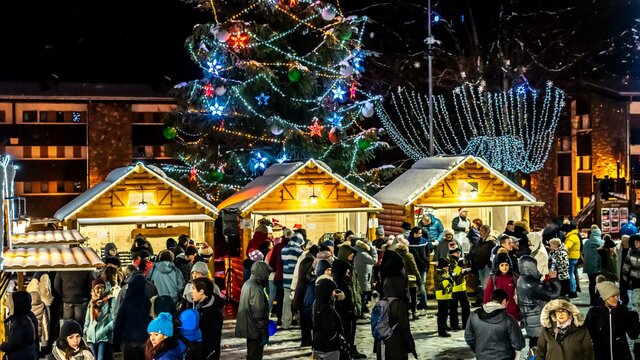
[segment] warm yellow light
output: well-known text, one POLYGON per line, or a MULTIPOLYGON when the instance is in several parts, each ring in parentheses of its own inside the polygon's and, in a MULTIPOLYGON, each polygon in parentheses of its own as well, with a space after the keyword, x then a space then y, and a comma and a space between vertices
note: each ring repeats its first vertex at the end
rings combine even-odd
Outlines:
POLYGON ((475 188, 470 191, 470 195, 472 199, 477 199, 479 195, 479 191, 475 188))
POLYGON ((148 203, 145 201, 143 200, 138 203, 138 207, 140 211, 146 211, 148 208, 148 203))
POLYGON ((318 200, 318 197, 315 195, 311 195, 309 198, 309 199, 312 205, 313 204, 317 204, 318 200))

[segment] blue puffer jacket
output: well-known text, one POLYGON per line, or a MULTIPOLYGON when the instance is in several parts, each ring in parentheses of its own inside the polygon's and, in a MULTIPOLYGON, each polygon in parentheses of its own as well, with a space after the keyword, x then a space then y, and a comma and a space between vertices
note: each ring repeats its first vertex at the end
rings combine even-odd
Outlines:
POLYGON ((520 276, 517 282, 517 303, 520 309, 521 315, 524 322, 527 335, 531 337, 536 337, 540 336, 542 330, 542 326, 540 322, 540 316, 543 309, 547 302, 558 297, 560 293, 560 283, 556 279, 549 282, 542 282, 540 273, 537 268, 536 260, 530 256, 526 255, 519 258, 519 262, 520 276))
POLYGON ((583 251, 584 261, 583 272, 589 274, 596 274, 600 272, 601 266, 601 261, 597 249, 601 247, 604 243, 601 237, 601 230, 597 228, 591 230, 591 234, 588 240, 585 241, 583 245, 583 251))
POLYGON ((162 261, 156 263, 149 273, 148 279, 153 282, 157 289, 159 296, 167 295, 172 297, 177 304, 181 293, 184 287, 184 280, 181 272, 171 261, 162 261))
POLYGON ((431 218, 431 222, 429 225, 425 225, 421 219, 417 225, 422 229, 423 233, 423 237, 425 237, 429 242, 433 242, 434 240, 441 241, 443 238, 444 228, 442 222, 432 214, 428 214, 431 218))

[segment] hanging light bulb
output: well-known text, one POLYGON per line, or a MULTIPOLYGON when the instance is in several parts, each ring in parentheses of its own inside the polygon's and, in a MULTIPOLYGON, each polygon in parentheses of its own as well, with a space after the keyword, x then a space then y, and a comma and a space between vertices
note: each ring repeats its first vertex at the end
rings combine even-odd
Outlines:
POLYGON ((479 193, 478 189, 474 188, 470 191, 470 195, 472 199, 477 199, 479 194, 479 193))
POLYGON ((317 204, 318 200, 318 196, 315 195, 315 186, 312 185, 313 192, 311 196, 309 198, 311 204, 317 204))
POLYGON ((142 194, 142 198, 140 202, 138 203, 138 207, 140 211, 146 211, 148 208, 148 204, 144 199, 144 191, 142 187, 141 188, 142 194))

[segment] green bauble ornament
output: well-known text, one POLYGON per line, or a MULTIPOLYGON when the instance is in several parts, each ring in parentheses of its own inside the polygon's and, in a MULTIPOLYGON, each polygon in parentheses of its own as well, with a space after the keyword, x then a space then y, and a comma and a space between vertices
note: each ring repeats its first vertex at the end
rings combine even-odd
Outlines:
POLYGON ((371 145, 371 141, 365 138, 361 138, 357 140, 357 144, 358 148, 362 150, 366 150, 371 145))
POLYGON ((298 82, 300 79, 302 75, 302 71, 298 68, 296 67, 292 67, 294 68, 289 69, 288 74, 290 81, 294 82, 298 82))
POLYGON ((353 32, 351 28, 349 27, 348 26, 341 34, 342 41, 343 40, 349 40, 352 36, 353 32))
POLYGON ((209 181, 217 183, 221 181, 222 180, 224 176, 224 172, 222 170, 215 168, 213 169, 212 169, 207 173, 207 177, 209 181))
POLYGON ((170 140, 176 137, 177 135, 177 129, 174 127, 165 127, 163 130, 163 134, 166 139, 170 140))

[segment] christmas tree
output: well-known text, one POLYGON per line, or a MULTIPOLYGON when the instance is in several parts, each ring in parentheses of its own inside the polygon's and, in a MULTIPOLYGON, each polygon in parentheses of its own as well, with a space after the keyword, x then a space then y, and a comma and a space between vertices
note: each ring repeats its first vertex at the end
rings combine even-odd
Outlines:
POLYGON ((168 146, 172 156, 181 160, 182 165, 166 165, 164 170, 189 181, 191 187, 207 195, 212 202, 221 201, 264 171, 270 164, 313 158, 326 162, 337 173, 373 192, 381 177, 393 171, 391 167, 385 166, 367 170, 364 166, 377 150, 385 148, 387 144, 379 140, 379 130, 364 125, 374 114, 374 104, 382 99, 361 87, 360 80, 365 69, 366 60, 371 54, 362 47, 367 17, 344 16, 339 5, 310 1, 282 0, 234 1, 220 2, 190 0, 200 8, 210 12, 213 22, 195 26, 192 35, 186 40, 186 48, 194 62, 202 69, 203 78, 175 86, 179 106, 167 120, 163 136, 174 141, 168 146))

